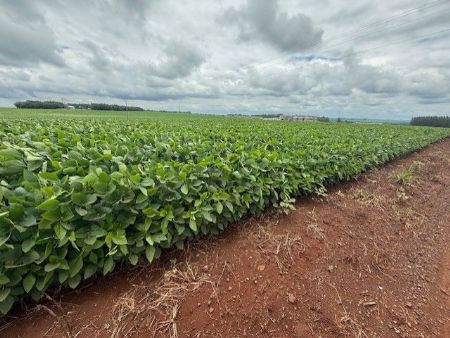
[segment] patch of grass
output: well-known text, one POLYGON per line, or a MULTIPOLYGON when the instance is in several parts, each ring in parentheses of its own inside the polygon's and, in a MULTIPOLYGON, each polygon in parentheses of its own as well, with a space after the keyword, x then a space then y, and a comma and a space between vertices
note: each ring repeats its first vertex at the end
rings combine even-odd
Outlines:
POLYGON ((412 185, 413 178, 413 174, 419 170, 419 169, 425 165, 423 162, 419 161, 415 161, 408 167, 410 168, 403 169, 391 175, 390 177, 392 181, 403 186, 408 186, 412 185))
POLYGON ((403 186, 407 186, 411 185, 413 178, 413 173, 410 167, 409 169, 404 169, 393 174, 390 177, 392 181, 403 186))

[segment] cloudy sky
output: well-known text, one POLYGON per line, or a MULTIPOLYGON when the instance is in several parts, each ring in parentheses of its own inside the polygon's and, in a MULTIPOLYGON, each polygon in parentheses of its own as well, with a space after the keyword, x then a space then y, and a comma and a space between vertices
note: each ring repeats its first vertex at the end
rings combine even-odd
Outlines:
POLYGON ((156 109, 169 109, 216 113, 266 113, 273 112, 306 113, 334 116, 405 119, 418 114, 450 114, 450 0, 379 0, 342 1, 322 0, 216 0, 79 0, 75 1, 51 0, 0 0, 0 105, 7 106, 18 100, 36 98, 83 102, 102 102, 125 103, 156 109))

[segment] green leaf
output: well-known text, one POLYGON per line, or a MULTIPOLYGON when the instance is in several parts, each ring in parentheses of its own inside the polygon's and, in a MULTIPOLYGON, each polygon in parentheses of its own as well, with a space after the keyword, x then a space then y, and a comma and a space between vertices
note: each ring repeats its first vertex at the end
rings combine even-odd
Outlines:
POLYGON ((236 178, 241 179, 242 177, 242 176, 238 171, 234 171, 233 174, 236 178))
POLYGON ((85 270, 84 271, 84 279, 87 279, 94 275, 97 271, 97 266, 93 264, 88 264, 85 270))
POLYGON ((81 216, 83 216, 87 215, 88 211, 80 207, 77 207, 76 205, 75 209, 77 213, 81 216))
POLYGON ((81 254, 79 256, 72 260, 69 264, 69 277, 72 278, 78 274, 82 268, 83 266, 83 258, 81 254))
POLYGON ((112 242, 118 245, 125 245, 128 243, 126 238, 125 231, 123 230, 119 230, 113 234, 112 237, 112 242))
POLYGON ((84 240, 84 244, 85 243, 88 245, 93 245, 95 244, 97 240, 95 236, 89 235, 91 236, 87 236, 84 240))
POLYGON ((139 188, 142 194, 146 197, 148 197, 148 190, 144 187, 143 186, 139 187, 139 188))
POLYGON ((11 230, 6 228, 6 227, 1 226, 1 223, 0 225, 0 246, 3 246, 9 239, 11 235, 11 230))
POLYGON ((24 156, 22 154, 19 150, 10 148, 5 148, 7 149, 0 149, 0 160, 4 161, 14 159, 20 159, 24 156))
POLYGON ((90 230, 90 234, 93 236, 97 238, 105 236, 107 233, 107 231, 103 229, 103 228, 95 224, 91 226, 90 230))
POLYGON ((35 250, 32 250, 27 253, 25 253, 19 257, 18 257, 13 261, 8 264, 4 264, 7 269, 19 268, 38 261, 41 257, 35 250))
POLYGON ((223 210, 223 206, 221 202, 218 201, 216 204, 216 210, 218 214, 221 214, 223 210))
POLYGON ((97 195, 93 194, 89 194, 85 196, 87 197, 86 198, 85 205, 90 205, 95 203, 97 199, 97 195))
POLYGON ((71 198, 74 203, 80 206, 86 207, 87 206, 92 204, 96 202, 97 198, 97 195, 93 194, 87 194, 83 192, 76 192, 71 195, 71 198))
POLYGON ((14 298, 10 296, 6 298, 6 299, 1 302, 0 303, 0 313, 3 313, 1 314, 6 315, 12 307, 14 303, 14 298))
POLYGON ((44 267, 44 270, 47 272, 51 272, 55 270, 60 267, 60 262, 54 262, 52 263, 51 262, 47 263, 44 267))
POLYGON ((81 275, 77 275, 72 278, 71 277, 68 281, 68 284, 70 288, 74 289, 78 286, 81 281, 81 275))
POLYGON ((189 224, 190 229, 194 231, 195 232, 197 232, 197 224, 195 219, 191 218, 190 217, 189 224))
POLYGON ((23 205, 18 203, 11 203, 9 207, 9 218, 14 221, 18 221, 18 222, 23 218, 25 213, 25 209, 23 205))
POLYGON ((9 288, 3 288, 5 289, 0 289, 0 303, 4 301, 9 295, 11 291, 11 289, 9 288))
POLYGON ((139 256, 131 254, 131 255, 128 256, 129 260, 132 265, 136 265, 138 263, 139 257, 139 256))
POLYGON ((152 239, 155 243, 159 243, 163 241, 167 240, 166 234, 165 236, 163 233, 158 233, 156 234, 152 234, 152 239))
POLYGON ((105 261, 103 269, 103 275, 105 275, 111 271, 113 270, 114 266, 114 262, 112 258, 110 257, 108 257, 105 261))
POLYGON ((1 273, 0 274, 0 285, 4 285, 10 282, 10 278, 8 278, 5 274, 1 273))
POLYGON ((7 175, 12 175, 22 173, 24 168, 26 168, 26 166, 24 162, 20 160, 10 160, 6 161, 1 161, 0 164, 0 174, 7 175))
POLYGON ((209 212, 205 211, 203 211, 202 214, 205 219, 210 222, 213 222, 213 220, 212 216, 209 212))
POLYGON ((187 195, 189 190, 187 185, 185 184, 183 184, 181 188, 181 192, 186 195, 187 195))
POLYGON ((35 284, 36 280, 36 278, 33 274, 29 273, 29 275, 28 273, 24 279, 23 278, 22 284, 24 289, 26 293, 29 293, 31 289, 32 289, 35 284))
POLYGON ((145 251, 145 255, 149 263, 151 263, 153 261, 155 254, 155 248, 152 246, 147 246, 145 251))
POLYGON ((29 214, 29 215, 24 216, 20 222, 18 223, 22 226, 26 227, 30 227, 36 225, 37 223, 36 217, 33 215, 29 214))
POLYGON ((58 207, 60 203, 56 198, 52 198, 48 199, 36 207, 39 209, 48 210, 52 210, 58 207))
POLYGON ((148 200, 148 197, 147 196, 143 194, 139 194, 137 198, 136 199, 136 203, 139 204, 144 202, 148 200))
POLYGON ((153 245, 154 243, 154 241, 151 234, 147 234, 145 238, 145 240, 146 240, 148 244, 153 245))
POLYGON ((60 209, 51 209, 53 210, 49 210, 42 214, 42 218, 49 221, 54 222, 59 221, 61 216, 59 210, 60 209))
POLYGON ((62 284, 66 282, 66 281, 69 277, 69 271, 65 270, 59 270, 58 273, 58 280, 60 284, 62 284))
POLYGON ((66 235, 67 231, 62 224, 57 224, 54 228, 54 230, 56 237, 60 240, 64 239, 66 235))
POLYGON ((108 191, 108 184, 103 182, 98 182, 94 184, 93 187, 96 193, 97 193, 101 195, 106 194, 108 191))
POLYGON ((31 238, 27 240, 26 239, 23 243, 22 241, 22 251, 25 253, 29 252, 34 246, 36 242, 35 239, 31 238))
POLYGON ((40 175, 39 176, 44 179, 52 181, 57 181, 59 180, 58 175, 56 172, 42 172, 38 174, 40 175))

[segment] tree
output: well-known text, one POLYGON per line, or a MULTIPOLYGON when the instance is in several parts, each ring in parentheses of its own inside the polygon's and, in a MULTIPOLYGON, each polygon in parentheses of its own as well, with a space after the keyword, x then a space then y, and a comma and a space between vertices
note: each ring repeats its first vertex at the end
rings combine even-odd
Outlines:
POLYGON ((18 108, 22 108, 41 109, 58 109, 65 108, 65 106, 62 102, 52 101, 41 101, 31 100, 28 100, 24 101, 19 101, 13 104, 18 108))
POLYGON ((411 125, 420 126, 444 127, 450 128, 450 116, 420 116, 416 117, 413 117, 410 122, 411 125))

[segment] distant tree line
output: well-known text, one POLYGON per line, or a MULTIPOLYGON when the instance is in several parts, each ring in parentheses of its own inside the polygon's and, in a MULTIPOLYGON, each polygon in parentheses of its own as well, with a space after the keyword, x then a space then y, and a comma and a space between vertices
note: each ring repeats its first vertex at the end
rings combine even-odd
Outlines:
POLYGON ((69 103, 69 106, 73 106, 74 108, 81 109, 101 110, 116 111, 144 111, 144 109, 140 107, 128 106, 119 105, 113 104, 99 103, 81 104, 73 103, 69 103))
MULTIPOLYGON (((264 118, 268 118, 270 119, 275 118, 279 118, 283 115, 281 114, 252 114, 251 116, 255 117, 264 118)), ((235 114, 238 115, 240 114, 235 114)))
POLYGON ((59 109, 70 108, 85 109, 98 110, 121 111, 143 111, 144 109, 140 107, 128 106, 116 105, 114 104, 96 103, 85 104, 81 103, 73 103, 65 104, 61 102, 53 101, 45 101, 28 100, 24 101, 20 101, 13 104, 18 108, 46 109, 59 109))
POLYGON ((148 110, 146 111, 154 112, 171 113, 176 113, 189 114, 193 114, 189 111, 176 111, 160 110, 148 110))
MULTIPOLYGON (((275 113, 271 114, 253 114, 249 116, 255 117, 272 119, 281 118, 284 116, 290 117, 291 116, 294 118, 296 117, 300 117, 301 118, 302 116, 293 115, 284 115, 280 113, 275 113)), ((329 118, 325 116, 323 116, 315 118, 315 120, 322 122, 329 122, 330 120, 329 118)), ((237 114, 230 114, 233 116, 247 116, 249 115, 237 114)), ((304 116, 304 118, 308 118, 312 116, 304 116)))
POLYGON ((444 127, 450 128, 450 116, 420 116, 418 117, 414 117, 412 118, 410 123, 411 125, 420 126, 444 127))
POLYGON ((24 101, 20 101, 13 104, 18 108, 23 108, 42 109, 58 109, 65 108, 65 107, 64 103, 60 102, 52 101, 41 101, 28 100, 24 101))

